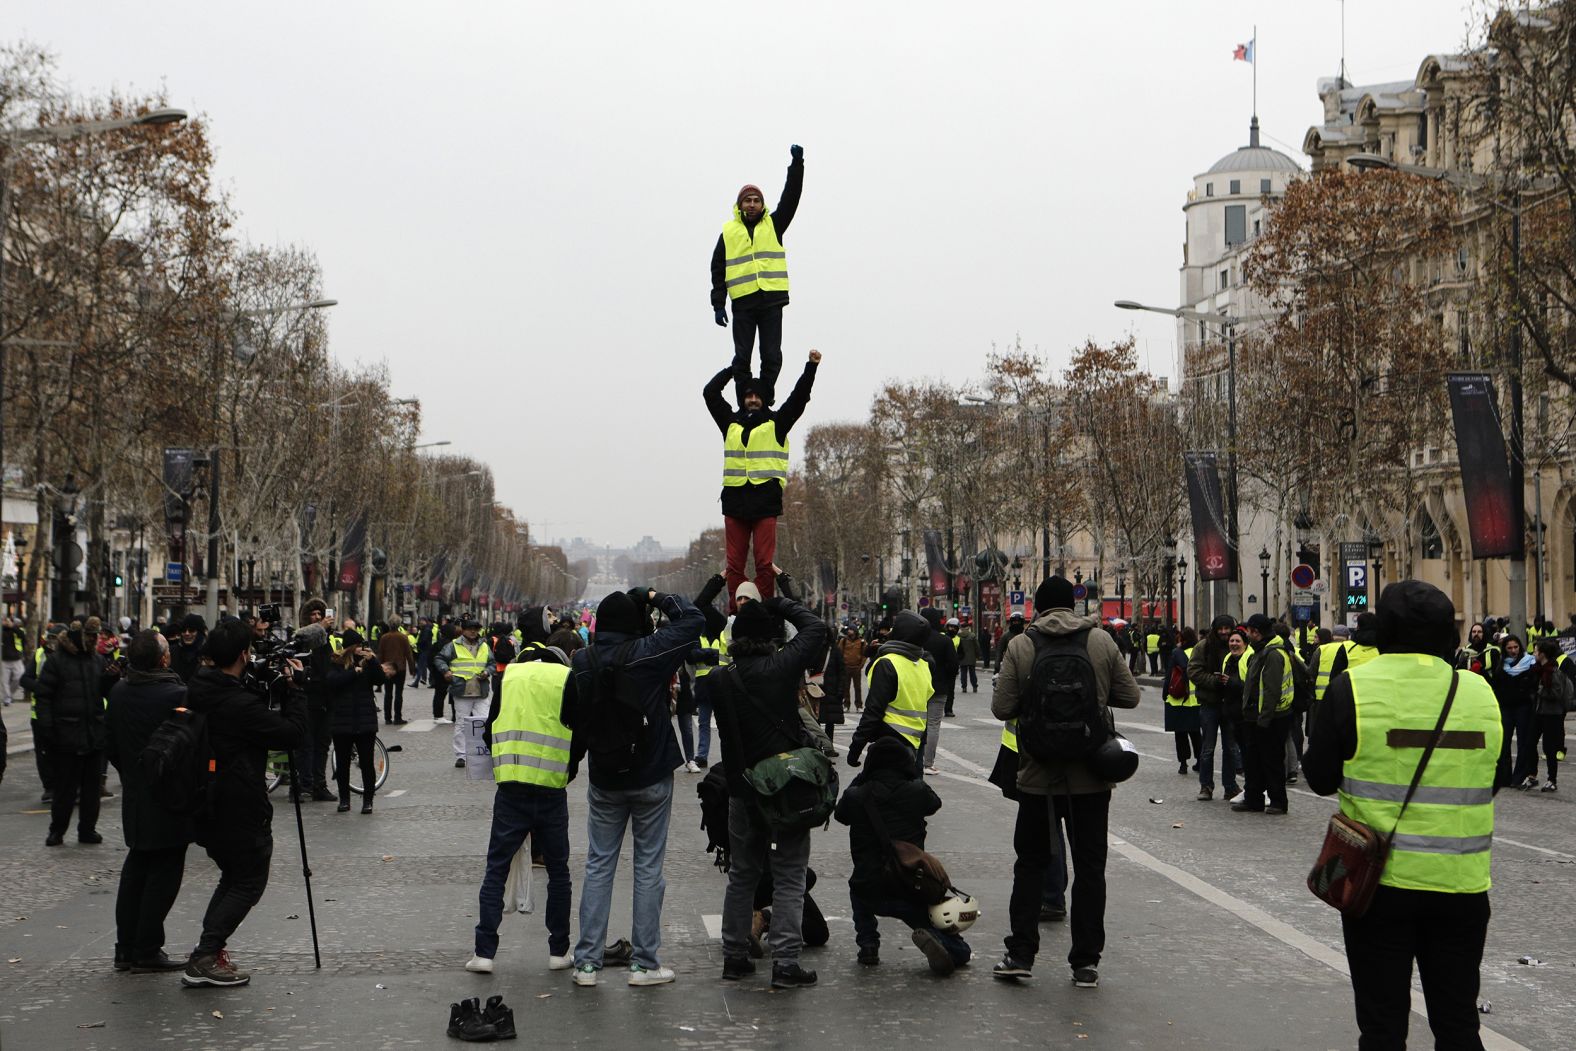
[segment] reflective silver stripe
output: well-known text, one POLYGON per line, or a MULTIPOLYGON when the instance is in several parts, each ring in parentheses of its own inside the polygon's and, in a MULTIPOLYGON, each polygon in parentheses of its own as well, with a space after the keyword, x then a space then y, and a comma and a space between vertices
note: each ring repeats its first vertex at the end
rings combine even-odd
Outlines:
MULTIPOLYGON (((765 451, 746 451, 742 454, 745 458, 754 459, 776 459, 787 458, 787 453, 767 450, 765 451)), ((730 454, 735 456, 742 455, 738 453, 730 454)))
POLYGON ((789 276, 786 270, 780 271, 760 271, 753 276, 760 279, 774 279, 778 278, 785 279, 789 276))
POLYGON ((542 769, 553 772, 564 773, 568 772, 568 764, 560 761, 545 757, 525 754, 507 753, 499 754, 495 753, 492 757, 494 766, 507 765, 520 765, 542 769))
POLYGON ((765 275, 749 274, 734 278, 725 282, 725 287, 733 287, 745 283, 755 282, 758 276, 763 276, 765 275))
MULTIPOLYGON (((1493 799, 1493 788, 1457 788, 1426 786, 1419 786, 1413 796, 1414 803, 1465 806, 1473 806, 1491 803, 1493 799)), ((1341 789, 1344 793, 1355 797, 1399 804, 1406 799, 1406 786, 1344 778, 1341 789)))
POLYGON ((758 251, 754 253, 753 259, 780 259, 786 257, 786 251, 758 251))
POLYGON ((492 736, 493 742, 519 741, 569 751, 572 743, 567 739, 560 738, 525 730, 509 730, 500 732, 494 732, 492 736))
POLYGON ((779 479, 786 480, 788 472, 779 470, 750 470, 747 475, 751 479, 761 478, 770 479, 779 479))
POLYGON ((725 259, 725 267, 729 266, 733 266, 754 261, 752 256, 741 257, 725 259))
POLYGON ((742 469, 731 469, 725 468, 723 472, 724 477, 748 477, 750 473, 746 470, 742 469))
POLYGON ((1491 849, 1492 835, 1461 837, 1439 836, 1425 836, 1397 834, 1392 841, 1392 849, 1412 852, 1463 855, 1487 852, 1491 849))

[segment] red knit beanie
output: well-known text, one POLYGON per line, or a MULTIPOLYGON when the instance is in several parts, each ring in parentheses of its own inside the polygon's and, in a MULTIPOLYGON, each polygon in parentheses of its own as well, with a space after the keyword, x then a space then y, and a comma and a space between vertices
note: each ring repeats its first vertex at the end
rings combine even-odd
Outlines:
POLYGON ((755 184, 745 184, 739 191, 736 197, 736 206, 740 203, 745 195, 752 192, 756 195, 761 197, 764 205, 764 195, 760 189, 755 184))

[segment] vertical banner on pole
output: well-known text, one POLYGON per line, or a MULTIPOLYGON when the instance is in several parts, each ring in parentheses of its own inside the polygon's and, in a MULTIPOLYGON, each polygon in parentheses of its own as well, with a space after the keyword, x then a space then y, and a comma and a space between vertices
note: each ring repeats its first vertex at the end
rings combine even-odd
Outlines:
MULTIPOLYGON (((1190 451, 1184 453, 1184 463, 1194 538, 1195 556, 1198 580, 1207 581, 1231 580, 1236 578, 1236 553, 1231 549, 1225 530, 1226 513, 1223 505, 1219 473, 1218 454, 1212 451, 1190 451)), ((1135 576, 1135 593, 1139 590, 1135 576)))
POLYGON ((1479 559, 1522 555, 1524 550, 1525 513, 1522 494, 1513 491, 1504 439, 1491 376, 1480 372, 1457 372, 1448 375, 1449 392, 1473 558, 1479 559))
POLYGON ((937 529, 924 529, 923 536, 928 574, 930 593, 933 602, 944 598, 948 592, 948 578, 941 531, 937 529))

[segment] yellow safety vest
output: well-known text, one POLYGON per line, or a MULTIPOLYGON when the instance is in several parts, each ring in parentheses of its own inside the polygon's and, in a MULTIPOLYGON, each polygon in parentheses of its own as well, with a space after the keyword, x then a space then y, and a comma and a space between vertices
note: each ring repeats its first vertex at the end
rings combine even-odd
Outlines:
POLYGON ((733 218, 725 224, 722 233, 724 252, 724 283, 730 298, 735 300, 759 290, 787 292, 789 286, 785 252, 778 238, 771 215, 764 212, 752 231, 744 223, 740 209, 736 203, 733 218))
POLYGON ((343 651, 343 641, 340 635, 332 632, 329 636, 329 644, 332 651, 336 656, 343 651))
MULTIPOLYGON (((1196 685, 1184 673, 1188 686, 1188 696, 1182 699, 1174 698, 1167 692, 1164 698, 1166 705, 1177 707, 1198 707, 1199 703, 1196 692, 1196 685)), ((1184 657, 1190 658, 1193 651, 1192 646, 1184 651, 1184 657)), ((1169 669, 1167 675, 1169 676, 1169 669)))
POLYGON ((455 657, 448 665, 455 682, 462 682, 484 672, 490 664, 491 656, 489 645, 479 638, 477 644, 478 648, 474 651, 469 648, 462 637, 457 637, 453 642, 455 657))
POLYGON ((1360 644, 1350 641, 1347 645, 1348 670, 1359 667, 1371 661, 1381 654, 1376 647, 1360 644))
POLYGON ((1145 644, 1146 654, 1157 654, 1159 650, 1159 634, 1148 634, 1145 638, 1145 644))
POLYGON ((715 667, 710 665, 697 665, 695 671, 696 679, 702 678, 714 671, 725 667, 729 664, 727 640, 725 636, 710 638, 703 636, 700 640, 700 647, 707 649, 714 649, 718 651, 718 663, 715 667))
MULTIPOLYGON (((1288 711, 1291 707, 1294 699, 1295 685, 1289 645, 1277 635, 1274 640, 1265 644, 1266 661, 1270 659, 1270 651, 1277 651, 1285 658, 1280 688, 1280 695, 1277 700, 1275 711, 1279 713, 1288 711)), ((1254 708, 1258 708, 1258 698, 1254 697, 1252 701, 1254 708)))
POLYGON ((752 428, 747 444, 743 436, 743 426, 736 421, 729 425, 724 441, 723 486, 742 486, 746 484, 763 484, 774 479, 786 485, 789 462, 789 447, 786 441, 779 441, 774 420, 768 420, 752 428))
POLYGON ((1017 723, 1015 719, 1005 721, 1000 743, 1015 754, 1019 751, 1017 739, 1017 723))
POLYGON ((418 640, 416 634, 409 630, 402 628, 401 631, 406 637, 413 650, 415 649, 418 644, 418 640))
POLYGON ((1330 682, 1333 665, 1338 652, 1349 645, 1349 643, 1332 641, 1318 646, 1315 653, 1314 682, 1316 703, 1322 702, 1330 682))
POLYGON ((1462 674, 1445 728, 1447 737, 1433 753, 1416 792, 1398 827, 1396 822, 1402 802, 1432 732, 1450 684, 1451 667, 1439 658, 1415 653, 1383 654, 1349 672, 1356 715, 1357 743, 1355 755, 1345 762, 1339 798, 1342 812, 1384 834, 1397 827, 1380 883, 1397 888, 1452 893, 1479 893, 1489 890, 1491 846, 1494 823, 1493 785, 1502 739, 1501 715, 1491 688, 1480 676, 1462 674))
POLYGON ((897 677, 897 693, 884 712, 883 721, 917 749, 925 732, 927 708, 928 702, 933 693, 931 676, 924 660, 910 660, 888 652, 872 663, 866 675, 867 690, 873 680, 875 668, 883 662, 889 663, 897 677))
MULTIPOLYGON (((47 655, 46 649, 41 645, 34 650, 34 674, 35 678, 41 674, 47 655)), ((29 693, 29 702, 30 720, 37 721, 37 695, 36 691, 29 693)))
POLYGON ((560 790, 567 785, 571 751, 571 732, 560 720, 563 691, 570 669, 552 660, 510 664, 504 674, 500 691, 499 714, 491 730, 491 750, 492 770, 496 782, 522 782, 560 790))

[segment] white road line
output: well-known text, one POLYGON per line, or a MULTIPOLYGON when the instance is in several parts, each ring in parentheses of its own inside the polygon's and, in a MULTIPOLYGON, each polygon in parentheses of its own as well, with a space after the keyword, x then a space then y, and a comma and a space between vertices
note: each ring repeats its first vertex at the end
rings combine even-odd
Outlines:
MULTIPOLYGON (((1110 843, 1118 853, 1160 875, 1208 902, 1229 912, 1281 942, 1349 978, 1350 974, 1344 953, 1306 934, 1255 906, 1223 891, 1113 835, 1110 843)), ((1485 1026, 1480 1031, 1485 1048, 1495 1051, 1528 1051, 1524 1046, 1485 1026)), ((1426 1005, 1419 986, 1414 982, 1412 993, 1412 1011, 1426 1018, 1426 1005)))
POLYGON ((936 751, 938 755, 983 777, 988 778, 991 770, 965 759, 951 751, 938 746, 936 751))
POLYGON ((400 732, 412 733, 417 732, 425 732, 430 731, 435 728, 435 721, 429 718, 422 718, 408 721, 406 725, 400 727, 400 732))
POLYGON ((994 727, 998 727, 1002 725, 1002 721, 999 720, 976 717, 972 721, 980 724, 994 727))
POLYGON ((381 793, 380 794, 384 799, 392 798, 396 798, 406 793, 407 789, 399 789, 381 793))
POLYGON ((709 940, 720 940, 722 935, 722 918, 720 914, 703 914, 702 918, 709 940))

